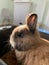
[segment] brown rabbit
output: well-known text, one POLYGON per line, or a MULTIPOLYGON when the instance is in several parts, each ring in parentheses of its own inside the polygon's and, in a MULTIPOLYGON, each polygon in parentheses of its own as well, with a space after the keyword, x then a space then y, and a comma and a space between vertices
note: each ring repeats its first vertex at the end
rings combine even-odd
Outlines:
POLYGON ((37 21, 38 17, 36 13, 31 13, 33 14, 30 14, 27 16, 26 23, 25 25, 21 25, 15 28, 12 33, 10 37, 10 43, 13 48, 14 48, 17 60, 20 65, 49 65, 49 41, 41 38, 39 34, 39 33, 36 28, 37 24, 37 21))

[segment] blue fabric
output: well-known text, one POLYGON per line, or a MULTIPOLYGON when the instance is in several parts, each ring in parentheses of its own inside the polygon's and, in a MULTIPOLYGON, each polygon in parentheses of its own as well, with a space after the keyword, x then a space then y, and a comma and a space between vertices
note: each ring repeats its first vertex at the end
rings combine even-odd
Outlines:
POLYGON ((41 28, 38 28, 38 31, 41 32, 48 34, 49 34, 49 31, 46 30, 41 28))

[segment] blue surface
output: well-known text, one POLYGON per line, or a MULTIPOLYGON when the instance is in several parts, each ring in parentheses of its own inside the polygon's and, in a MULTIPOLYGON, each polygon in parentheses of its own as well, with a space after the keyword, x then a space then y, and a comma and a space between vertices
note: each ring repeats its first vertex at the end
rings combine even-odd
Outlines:
POLYGON ((49 34, 49 31, 45 30, 46 29, 39 28, 38 31, 41 32, 48 34, 49 34))

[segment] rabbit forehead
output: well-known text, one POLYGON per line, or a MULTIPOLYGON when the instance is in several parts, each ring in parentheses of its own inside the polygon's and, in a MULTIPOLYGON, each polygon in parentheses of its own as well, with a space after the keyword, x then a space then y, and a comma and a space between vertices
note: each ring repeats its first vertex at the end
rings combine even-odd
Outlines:
POLYGON ((17 27, 12 31, 15 32, 19 32, 23 30, 26 31, 24 30, 28 30, 30 29, 26 26, 28 25, 21 25, 17 27))
POLYGON ((28 29, 27 25, 21 25, 17 27, 13 30, 12 34, 14 37, 15 33, 17 34, 19 32, 23 31, 23 33, 28 33, 29 31, 29 27, 28 29))

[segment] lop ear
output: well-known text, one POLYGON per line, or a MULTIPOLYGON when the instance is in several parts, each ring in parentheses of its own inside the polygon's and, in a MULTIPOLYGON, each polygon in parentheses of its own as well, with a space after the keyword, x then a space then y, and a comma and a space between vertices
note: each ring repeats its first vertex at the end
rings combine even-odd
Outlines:
POLYGON ((28 18, 27 21, 27 25, 30 31, 33 33, 35 32, 36 28, 37 20, 37 16, 38 18, 37 14, 33 13, 35 14, 31 14, 28 18))

